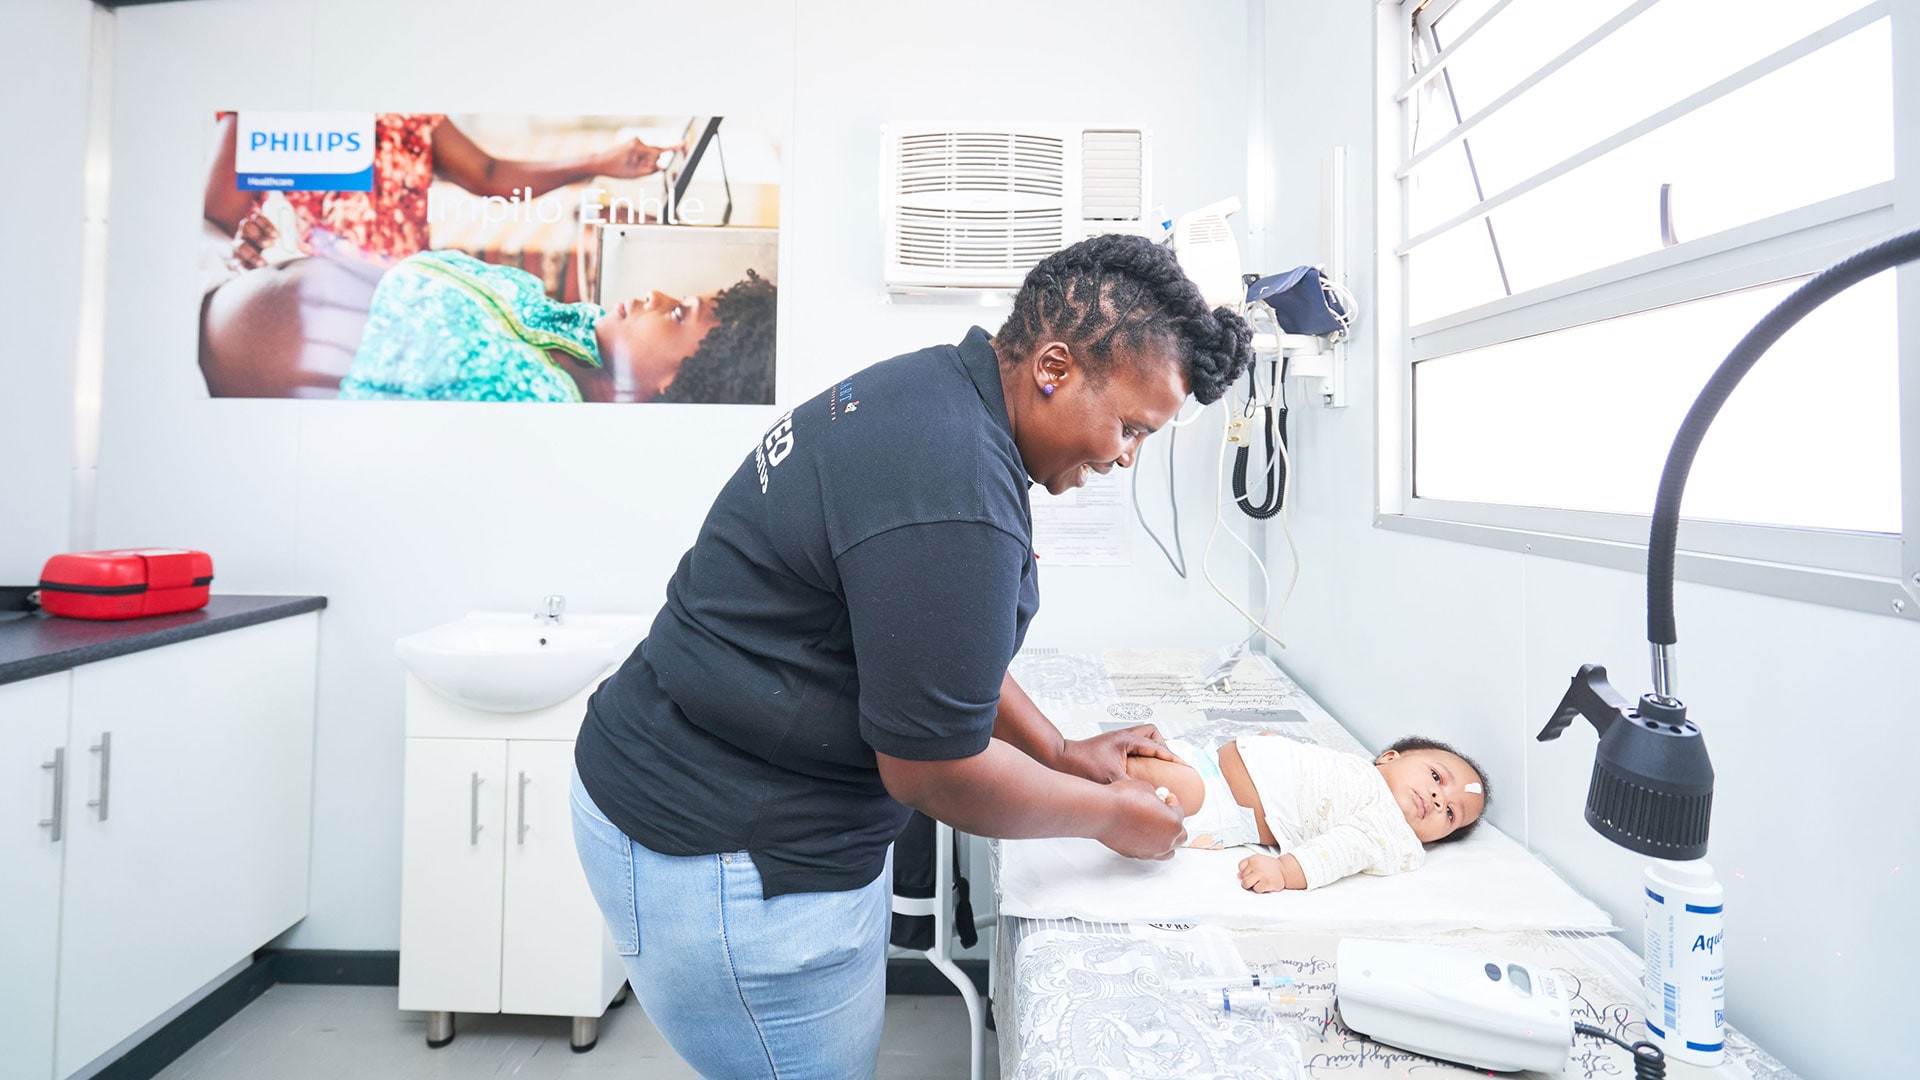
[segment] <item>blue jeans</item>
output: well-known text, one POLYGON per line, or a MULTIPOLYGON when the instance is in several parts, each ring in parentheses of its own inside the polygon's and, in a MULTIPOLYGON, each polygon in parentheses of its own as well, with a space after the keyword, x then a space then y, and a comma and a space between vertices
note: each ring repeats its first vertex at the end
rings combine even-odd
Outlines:
POLYGON ((661 855, 624 835, 592 802, 575 772, 570 789, 575 839, 585 873, 643 1009, 677 1053, 706 1077, 779 1079, 872 1077, 876 1068, 885 1007, 885 957, 891 918, 891 861, 875 881, 858 890, 763 897, 760 874, 746 851, 687 857, 661 855))

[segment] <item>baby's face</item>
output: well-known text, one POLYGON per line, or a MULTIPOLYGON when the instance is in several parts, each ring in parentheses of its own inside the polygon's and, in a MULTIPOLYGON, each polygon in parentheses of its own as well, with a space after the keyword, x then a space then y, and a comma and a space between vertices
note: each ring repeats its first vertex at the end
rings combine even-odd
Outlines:
POLYGON ((1431 843, 1478 819, 1484 806, 1484 795, 1480 793, 1481 779, 1457 754, 1425 749, 1404 752, 1386 751, 1375 763, 1417 837, 1424 843, 1431 843), (1471 783, 1476 790, 1466 790, 1471 783))

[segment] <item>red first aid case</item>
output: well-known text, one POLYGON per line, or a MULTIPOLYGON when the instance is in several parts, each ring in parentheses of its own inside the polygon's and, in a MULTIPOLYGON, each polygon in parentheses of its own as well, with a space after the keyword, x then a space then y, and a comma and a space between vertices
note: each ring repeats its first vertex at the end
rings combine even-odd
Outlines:
POLYGON ((114 620, 194 610, 207 605, 213 575, 211 558, 207 553, 182 549, 142 548, 59 554, 47 560, 39 586, 41 607, 51 615, 83 619, 114 620))

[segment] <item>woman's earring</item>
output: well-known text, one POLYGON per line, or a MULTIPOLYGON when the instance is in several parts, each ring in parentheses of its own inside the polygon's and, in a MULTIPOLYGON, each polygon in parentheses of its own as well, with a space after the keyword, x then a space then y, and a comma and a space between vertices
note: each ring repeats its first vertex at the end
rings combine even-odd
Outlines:
POLYGON ((1041 391, 1044 395, 1051 397, 1054 394, 1056 389, 1055 385, 1051 383, 1042 384, 1041 391))

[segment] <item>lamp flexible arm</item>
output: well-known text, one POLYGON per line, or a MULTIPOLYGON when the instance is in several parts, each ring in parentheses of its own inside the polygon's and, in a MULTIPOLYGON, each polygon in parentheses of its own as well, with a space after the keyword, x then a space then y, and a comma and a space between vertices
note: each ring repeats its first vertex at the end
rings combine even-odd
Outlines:
POLYGON ((1735 387, 1770 346, 1814 309, 1847 288, 1886 269, 1920 258, 1920 229, 1914 229, 1848 257, 1803 284, 1767 314, 1740 341, 1715 372, 1692 405, 1675 438, 1665 464, 1652 517, 1648 548, 1648 640, 1657 648, 1677 642, 1673 610, 1673 580, 1680 505, 1691 465, 1709 426, 1735 387))

